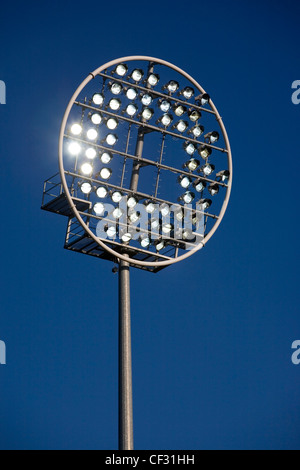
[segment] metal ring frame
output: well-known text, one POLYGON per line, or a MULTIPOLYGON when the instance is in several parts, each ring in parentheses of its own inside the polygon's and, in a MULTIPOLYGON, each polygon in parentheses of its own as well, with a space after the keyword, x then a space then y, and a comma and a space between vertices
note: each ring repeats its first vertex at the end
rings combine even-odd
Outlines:
POLYGON ((83 220, 73 201, 67 184, 63 162, 63 142, 67 121, 72 108, 78 96, 85 86, 99 74, 104 70, 123 62, 138 61, 147 61, 166 66, 172 69, 182 75, 192 83, 202 93, 206 92, 191 76, 178 67, 166 61, 148 56, 128 56, 111 61, 103 65, 91 73, 87 77, 76 90, 67 107, 62 121, 59 138, 59 166, 61 179, 65 194, 69 204, 75 216, 82 227, 91 238, 105 250, 117 259, 125 261, 137 266, 158 267, 165 267, 187 259, 201 249, 210 239, 214 234, 219 226, 225 214, 229 202, 232 185, 232 158, 229 140, 226 130, 221 117, 211 99, 210 98, 209 104, 215 115, 221 129, 227 151, 228 161, 228 167, 230 174, 226 195, 217 221, 201 243, 199 243, 196 247, 184 254, 171 260, 152 262, 141 261, 130 258, 126 255, 121 254, 110 248, 92 232, 83 220))

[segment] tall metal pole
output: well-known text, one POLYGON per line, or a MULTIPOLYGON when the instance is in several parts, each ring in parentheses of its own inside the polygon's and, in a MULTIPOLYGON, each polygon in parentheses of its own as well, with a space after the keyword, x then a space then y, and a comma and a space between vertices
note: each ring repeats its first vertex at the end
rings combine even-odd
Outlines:
POLYGON ((120 259, 119 270, 119 450, 133 450, 133 416, 132 393, 132 365, 131 342, 131 324, 130 301, 130 278, 129 263, 120 259))

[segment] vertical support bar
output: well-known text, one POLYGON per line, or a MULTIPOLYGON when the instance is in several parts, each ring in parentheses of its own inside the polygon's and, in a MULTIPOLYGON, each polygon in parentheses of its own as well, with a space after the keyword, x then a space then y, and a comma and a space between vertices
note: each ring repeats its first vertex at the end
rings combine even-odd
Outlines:
POLYGON ((133 450, 133 415, 132 392, 132 368, 131 345, 131 325, 130 302, 130 270, 128 262, 120 260, 119 267, 119 450, 133 450))

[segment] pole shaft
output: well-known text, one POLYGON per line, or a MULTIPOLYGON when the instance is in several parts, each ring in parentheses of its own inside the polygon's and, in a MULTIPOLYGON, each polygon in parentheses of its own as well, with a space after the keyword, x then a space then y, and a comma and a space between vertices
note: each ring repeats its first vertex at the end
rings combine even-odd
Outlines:
POLYGON ((119 266, 119 450, 133 450, 133 416, 132 393, 132 368, 131 345, 131 325, 130 302, 130 278, 129 263, 125 261, 121 260, 119 266))

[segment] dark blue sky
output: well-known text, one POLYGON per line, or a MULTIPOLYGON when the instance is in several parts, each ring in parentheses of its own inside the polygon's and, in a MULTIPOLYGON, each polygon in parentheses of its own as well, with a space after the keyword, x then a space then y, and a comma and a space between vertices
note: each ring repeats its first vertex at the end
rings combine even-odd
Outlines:
POLYGON ((0 337, 7 345, 7 365, 0 368, 0 449, 117 449, 117 276, 112 274, 110 263, 63 250, 66 219, 40 211, 43 181, 57 171, 57 148, 60 123, 66 106, 75 89, 88 73, 109 60, 132 54, 150 55, 172 62, 191 74, 210 93, 224 120, 231 142, 234 161, 234 186, 228 211, 217 233, 202 251, 185 262, 154 275, 132 269, 132 322, 135 449, 300 449, 300 368, 291 363, 291 342, 300 339, 299 304, 299 141, 300 107, 291 103, 291 83, 300 78, 299 53, 299 2, 294 1, 160 2, 117 1, 113 3, 65 1, 4 3, 1 7, 0 26, 0 77, 7 85, 7 104, 0 106, 2 220, 1 225, 1 300, 0 337))

